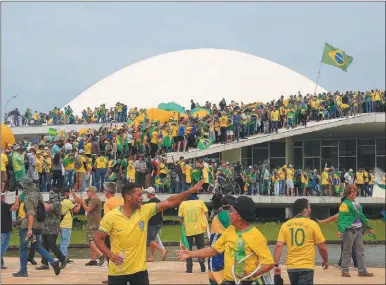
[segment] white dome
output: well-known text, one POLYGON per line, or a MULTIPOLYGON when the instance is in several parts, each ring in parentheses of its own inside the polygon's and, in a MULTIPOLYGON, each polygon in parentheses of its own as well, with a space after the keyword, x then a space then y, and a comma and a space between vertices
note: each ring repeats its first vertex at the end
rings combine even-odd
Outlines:
MULTIPOLYGON (((69 102, 74 112, 78 114, 89 106, 93 108, 105 103, 107 107, 113 107, 118 101, 127 104, 129 108, 135 107, 144 108, 157 107, 159 103, 175 102, 190 109, 190 99, 203 105, 207 100, 216 104, 224 97, 228 103, 232 100, 239 102, 250 103, 259 101, 266 102, 277 99, 282 95, 287 96, 301 92, 302 94, 313 93, 316 83, 288 68, 263 58, 237 51, 217 49, 192 49, 167 53, 144 60, 124 68, 103 79, 69 102)), ((328 92, 323 87, 318 86, 317 93, 328 92)))

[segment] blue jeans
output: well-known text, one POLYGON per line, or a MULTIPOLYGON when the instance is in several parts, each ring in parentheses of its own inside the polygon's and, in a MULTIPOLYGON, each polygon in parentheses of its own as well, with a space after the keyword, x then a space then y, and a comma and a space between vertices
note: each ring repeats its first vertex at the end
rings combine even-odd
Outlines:
POLYGON ((279 183, 279 195, 284 195, 285 193, 285 180, 280 180, 279 183))
MULTIPOLYGON (((20 245, 19 251, 20 253, 20 272, 27 273, 27 250, 28 242, 26 239, 28 230, 26 229, 19 229, 20 245)), ((32 231, 36 238, 36 248, 40 255, 45 259, 52 265, 53 265, 55 261, 53 257, 51 256, 47 250, 42 247, 42 232, 34 229, 32 231)))
POLYGON ((3 260, 4 255, 7 250, 9 246, 10 236, 11 236, 11 232, 7 232, 9 233, 1 233, 1 260, 3 260))
POLYGON ((74 188, 74 179, 75 171, 73 170, 65 170, 64 185, 66 187, 70 187, 71 189, 74 188))
POLYGON ((70 243, 72 230, 71 228, 61 228, 60 233, 61 238, 60 241, 60 249, 63 254, 67 259, 68 256, 68 247, 70 243))
POLYGON ((372 112, 372 101, 370 100, 371 101, 367 101, 365 104, 366 110, 365 109, 366 113, 372 112))
POLYGON ((47 186, 48 178, 48 174, 46 172, 42 172, 41 175, 41 192, 47 192, 47 186))
POLYGON ((376 112, 380 112, 381 102, 382 101, 377 100, 379 101, 374 101, 374 111, 376 112))
POLYGON ((331 120, 332 118, 336 118, 336 106, 330 106, 330 116, 331 120))
POLYGON ((102 168, 98 168, 95 173, 96 185, 96 186, 98 190, 102 190, 105 180, 106 171, 107 171, 106 169, 102 168))

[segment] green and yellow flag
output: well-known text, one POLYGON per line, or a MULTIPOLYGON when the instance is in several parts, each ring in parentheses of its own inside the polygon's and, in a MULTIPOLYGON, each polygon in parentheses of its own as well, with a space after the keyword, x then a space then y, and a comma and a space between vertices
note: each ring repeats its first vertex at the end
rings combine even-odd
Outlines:
POLYGON ((353 57, 352 57, 348 55, 343 51, 330 45, 326 43, 325 46, 322 61, 322 63, 330 65, 335 66, 345 71, 347 71, 347 69, 353 61, 353 57))

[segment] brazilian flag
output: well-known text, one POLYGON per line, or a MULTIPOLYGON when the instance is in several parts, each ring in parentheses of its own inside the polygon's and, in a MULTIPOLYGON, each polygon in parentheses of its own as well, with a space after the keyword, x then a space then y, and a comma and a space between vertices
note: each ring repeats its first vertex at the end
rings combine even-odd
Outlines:
POLYGON ((322 63, 330 65, 335 66, 345 71, 347 71, 347 69, 353 61, 353 57, 352 57, 348 55, 343 51, 330 45, 326 43, 325 46, 322 59, 322 63))
POLYGON ((181 228, 181 233, 180 248, 183 248, 184 247, 189 250, 189 243, 187 239, 184 223, 182 221, 181 228))

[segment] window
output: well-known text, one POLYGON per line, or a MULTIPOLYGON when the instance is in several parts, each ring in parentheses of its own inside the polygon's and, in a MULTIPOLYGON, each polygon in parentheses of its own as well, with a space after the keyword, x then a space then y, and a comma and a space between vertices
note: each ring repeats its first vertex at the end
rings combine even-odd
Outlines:
POLYGON ((304 169, 308 168, 308 169, 312 170, 317 169, 319 172, 320 170, 320 158, 304 158, 304 169))
POLYGON ((295 143, 294 141, 294 146, 297 147, 302 147, 303 146, 303 142, 301 141, 296 141, 295 143))
POLYGON ((373 169, 375 164, 375 147, 373 146, 358 146, 358 168, 360 168, 373 169))
POLYGON ((320 141, 305 141, 304 144, 304 148, 305 152, 304 156, 307 157, 319 157, 320 155, 320 141))
POLYGON ((294 151, 294 162, 289 162, 292 163, 294 168, 298 169, 301 168, 302 170, 303 166, 303 148, 295 148, 294 151))
POLYGON ((386 154, 385 151, 386 153, 385 146, 386 148, 385 142, 385 138, 377 138, 376 141, 376 154, 379 155, 384 155, 386 154))
POLYGON ((246 147, 242 147, 241 150, 241 157, 242 159, 247 158, 247 159, 252 158, 252 146, 248 146, 246 147))
POLYGON ((285 157, 285 142, 271 142, 270 145, 270 157, 285 157))
POLYGON ((285 165, 285 158, 271 158, 270 161, 270 167, 272 168, 281 167, 285 165))
POLYGON ((343 140, 339 140, 339 155, 342 156, 356 156, 356 140, 354 139, 345 139, 343 140))
POLYGON ((333 166, 334 168, 338 167, 338 147, 322 147, 322 152, 321 156, 322 160, 322 167, 324 170, 325 166, 326 164, 328 168, 333 166))
POLYGON ((251 165, 252 167, 252 159, 242 159, 241 161, 241 165, 245 168, 246 168, 251 165))
POLYGON ((262 163, 263 161, 268 159, 268 148, 254 148, 253 151, 253 163, 256 164, 262 163))
POLYGON ((338 140, 322 140, 321 145, 323 146, 321 147, 326 146, 338 146, 338 140))
POLYGON ((358 139, 358 145, 375 145, 375 139, 358 139))
POLYGON ((385 156, 377 156, 376 166, 379 168, 383 171, 385 171, 386 169, 386 165, 385 156))
POLYGON ((351 168, 354 170, 356 169, 356 157, 340 157, 339 160, 339 169, 345 169, 346 171, 351 168))

